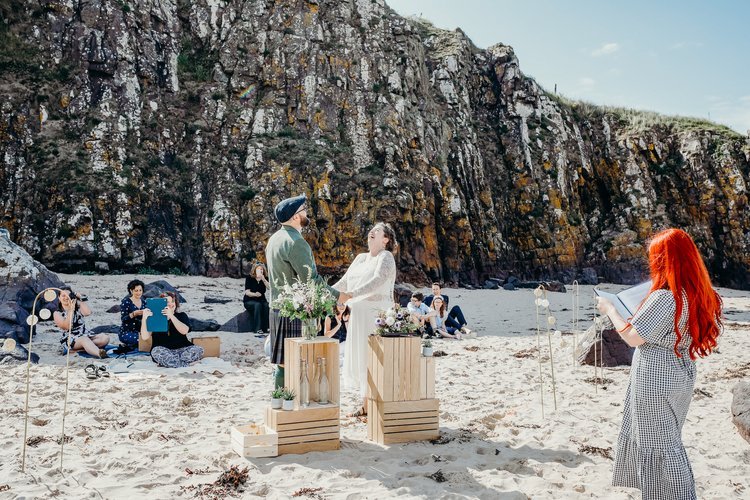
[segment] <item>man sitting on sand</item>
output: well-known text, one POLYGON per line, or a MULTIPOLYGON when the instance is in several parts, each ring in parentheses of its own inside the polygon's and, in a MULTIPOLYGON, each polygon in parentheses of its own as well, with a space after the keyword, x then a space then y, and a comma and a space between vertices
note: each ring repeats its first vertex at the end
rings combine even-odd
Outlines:
POLYGON ((427 305, 423 301, 425 296, 420 292, 414 292, 411 297, 410 301, 407 305, 407 309, 410 313, 412 322, 419 326, 424 335, 429 336, 432 330, 429 318, 436 313, 427 305))
MULTIPOLYGON (((471 335, 472 331, 467 326, 467 322, 459 306, 455 304, 449 311, 445 321, 445 325, 459 330, 467 335, 471 335)), ((431 306, 433 298, 437 296, 442 296, 445 306, 448 307, 449 299, 442 291, 441 284, 437 282, 432 282, 432 295, 429 295, 424 298, 424 302, 427 306, 431 306)))

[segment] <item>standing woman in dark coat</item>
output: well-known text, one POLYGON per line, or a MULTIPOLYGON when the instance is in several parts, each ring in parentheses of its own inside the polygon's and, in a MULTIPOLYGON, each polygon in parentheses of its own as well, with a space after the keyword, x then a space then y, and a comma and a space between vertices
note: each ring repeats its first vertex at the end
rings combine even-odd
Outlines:
POLYGON ((256 263, 252 268, 250 276, 246 277, 245 282, 245 290, 243 298, 243 304, 250 317, 251 324, 250 331, 267 333, 269 329, 269 305, 265 295, 266 291, 270 286, 267 277, 267 272, 265 266, 261 263, 256 263))
POLYGON ((641 489, 643 500, 680 499, 697 499, 692 469, 682 441, 682 430, 693 394, 696 372, 695 358, 708 356, 717 345, 717 339, 722 330, 721 299, 712 287, 708 272, 695 244, 687 233, 678 229, 668 229, 655 235, 650 243, 648 252, 652 289, 632 318, 624 319, 608 299, 598 298, 597 309, 609 317, 617 331, 627 344, 636 348, 631 367, 613 473, 613 485, 641 489))

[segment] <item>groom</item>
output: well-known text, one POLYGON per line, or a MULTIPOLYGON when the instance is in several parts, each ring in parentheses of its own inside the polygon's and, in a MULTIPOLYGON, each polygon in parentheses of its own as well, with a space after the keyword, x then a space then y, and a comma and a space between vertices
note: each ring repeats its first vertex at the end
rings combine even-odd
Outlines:
MULTIPOLYGON (((310 221, 307 216, 307 202, 305 194, 280 201, 275 208, 275 216, 283 226, 269 238, 266 248, 266 260, 268 267, 271 295, 271 305, 276 298, 276 289, 287 283, 292 284, 298 277, 302 281, 309 279, 325 283, 324 279, 318 275, 314 258, 310 247, 301 234, 302 228, 308 226, 310 221)), ((271 362, 277 365, 275 376, 275 388, 284 387, 284 339, 301 336, 301 321, 279 316, 278 309, 272 308, 270 314, 270 331, 272 351, 271 362)), ((327 287, 339 302, 345 302, 352 297, 346 293, 327 287)))

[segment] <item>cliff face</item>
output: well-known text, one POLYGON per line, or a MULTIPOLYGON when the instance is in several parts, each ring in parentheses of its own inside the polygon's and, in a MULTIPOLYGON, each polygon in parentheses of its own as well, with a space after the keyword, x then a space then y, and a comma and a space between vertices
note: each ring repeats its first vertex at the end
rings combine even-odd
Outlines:
POLYGON ((675 225, 692 233, 719 284, 747 288, 750 265, 750 214, 747 210, 750 154, 746 138, 716 125, 564 102, 523 75, 511 47, 500 45, 479 51, 463 33, 437 30, 425 22, 400 18, 380 0, 321 1, 115 0, 4 1, 0 56, 0 140, 3 225, 20 245, 53 269, 175 267, 194 273, 238 275, 263 251, 267 237, 276 229, 272 208, 282 198, 305 191, 311 199, 312 223, 308 237, 324 272, 336 273, 364 248, 367 226, 380 219, 394 223, 402 243, 398 261, 403 279, 418 282, 439 277, 447 281, 475 282, 508 269, 525 276, 573 279, 590 267, 606 280, 632 282, 645 270, 644 241, 656 230, 675 225))

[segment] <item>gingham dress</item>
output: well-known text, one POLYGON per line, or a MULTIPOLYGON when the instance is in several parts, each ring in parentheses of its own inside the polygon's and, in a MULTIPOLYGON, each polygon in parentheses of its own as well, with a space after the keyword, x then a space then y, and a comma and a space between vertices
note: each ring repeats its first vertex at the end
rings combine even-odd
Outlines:
POLYGON ((692 396, 696 373, 695 365, 688 354, 691 338, 686 328, 688 317, 688 301, 683 293, 683 308, 679 324, 683 336, 678 349, 683 356, 679 359, 673 350, 676 339, 674 320, 677 305, 670 290, 658 290, 652 292, 630 322, 646 342, 636 349, 633 359, 623 414, 623 420, 616 453, 613 475, 613 485, 641 489, 643 500, 673 500, 696 499, 693 473, 681 439, 681 434, 692 396))

